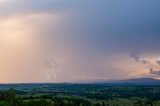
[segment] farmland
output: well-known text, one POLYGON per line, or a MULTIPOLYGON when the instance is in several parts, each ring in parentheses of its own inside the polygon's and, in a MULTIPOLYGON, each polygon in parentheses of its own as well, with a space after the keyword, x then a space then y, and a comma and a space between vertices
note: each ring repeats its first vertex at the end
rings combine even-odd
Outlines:
POLYGON ((160 104, 160 86, 146 86, 126 85, 106 84, 3 84, 5 85, 0 85, 1 90, 0 95, 0 106, 159 106, 160 104))

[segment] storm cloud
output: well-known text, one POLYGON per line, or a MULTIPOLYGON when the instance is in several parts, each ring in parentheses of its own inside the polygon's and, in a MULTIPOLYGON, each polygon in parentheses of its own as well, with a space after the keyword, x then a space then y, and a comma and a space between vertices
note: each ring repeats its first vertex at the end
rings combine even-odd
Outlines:
POLYGON ((160 67, 159 60, 155 60, 151 62, 151 61, 141 58, 137 52, 133 52, 135 53, 131 53, 130 55, 135 61, 145 65, 148 69, 149 73, 150 74, 160 76, 160 67))
POLYGON ((135 77, 141 77, 141 73, 149 72, 151 74, 159 74, 159 70, 160 62, 158 58, 160 51, 160 13, 160 0, 140 0, 142 1, 134 0, 129 1, 127 0, 116 1, 110 0, 103 0, 99 1, 95 0, 82 0, 78 1, 72 0, 18 0, 3 0, 0 4, 0 50, 2 59, 0 62, 1 68, 0 75, 2 82, 60 82, 89 79, 121 79, 135 77), (138 54, 134 53, 129 56, 127 55, 134 51, 135 53, 136 51, 140 52, 142 56, 148 59, 144 59, 138 54), (155 57, 153 65, 151 61, 153 56, 155 57), (133 57, 135 61, 131 61, 133 57), (31 79, 27 79, 29 75, 31 79), (135 70, 138 72, 135 74, 135 70), (6 79, 8 77, 11 79, 6 79))

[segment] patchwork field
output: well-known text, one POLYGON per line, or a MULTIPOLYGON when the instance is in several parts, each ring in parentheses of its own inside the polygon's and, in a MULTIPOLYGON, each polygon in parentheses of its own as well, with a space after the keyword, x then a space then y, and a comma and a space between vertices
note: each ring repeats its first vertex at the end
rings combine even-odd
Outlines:
POLYGON ((99 84, 8 84, 4 85, 0 85, 1 90, 0 95, 0 106, 160 106, 160 86, 137 86, 125 85, 99 84))

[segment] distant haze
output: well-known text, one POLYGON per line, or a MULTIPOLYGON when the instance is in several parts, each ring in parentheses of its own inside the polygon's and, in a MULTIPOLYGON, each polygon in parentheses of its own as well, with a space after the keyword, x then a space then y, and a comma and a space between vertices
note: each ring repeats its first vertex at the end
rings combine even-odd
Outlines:
POLYGON ((0 83, 10 83, 33 82, 65 82, 83 80, 110 79, 118 79, 137 78, 146 77, 160 79, 160 0, 0 0, 0 83))

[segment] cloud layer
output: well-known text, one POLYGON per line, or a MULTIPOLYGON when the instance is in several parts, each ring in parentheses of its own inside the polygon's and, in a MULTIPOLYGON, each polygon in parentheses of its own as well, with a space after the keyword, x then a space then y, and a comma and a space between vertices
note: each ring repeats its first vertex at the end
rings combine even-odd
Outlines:
POLYGON ((78 1, 72 0, 67 1, 63 0, 2 0, 0 3, 0 48, 1 56, 0 65, 2 66, 0 69, 0 81, 5 83, 6 82, 61 82, 77 80, 92 79, 121 79, 139 77, 159 77, 159 67, 159 55, 160 49, 159 45, 160 35, 160 14, 159 16, 160 8, 158 0, 150 1, 151 0, 133 1, 123 0, 119 1, 105 0, 101 1, 93 0, 82 0, 78 1), (137 52, 138 50, 139 54, 130 56, 130 54, 137 52), (154 64, 154 69, 149 67, 154 64))

